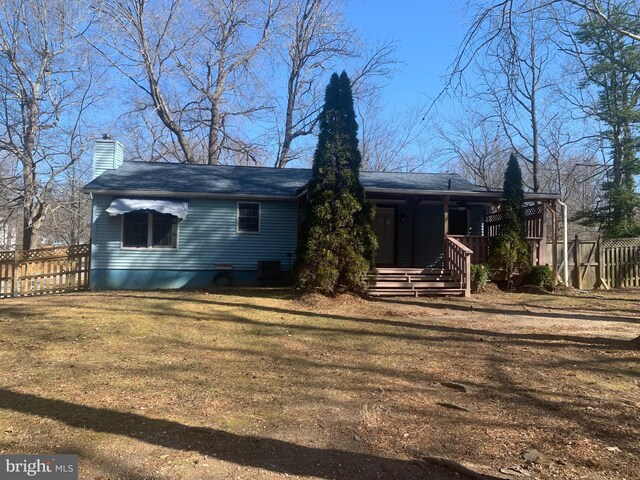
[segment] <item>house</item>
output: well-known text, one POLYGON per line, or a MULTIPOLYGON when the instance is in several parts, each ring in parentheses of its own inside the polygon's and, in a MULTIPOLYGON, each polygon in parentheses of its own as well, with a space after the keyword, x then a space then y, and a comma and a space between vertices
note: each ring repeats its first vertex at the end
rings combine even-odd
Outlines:
MULTIPOLYGON (((105 138, 96 142, 93 161, 93 179, 83 189, 92 196, 91 245, 91 289, 150 289, 206 286, 231 275, 235 284, 254 283, 270 269, 289 271, 294 263, 299 224, 304 216, 307 184, 311 175, 310 169, 196 165, 123 161, 123 147, 116 141, 105 138)), ((433 293, 439 290, 469 294, 469 263, 485 261, 489 238, 496 233, 500 223, 499 214, 493 213, 502 193, 479 187, 452 173, 411 173, 361 172, 361 180, 368 200, 376 204, 375 230, 380 244, 376 260, 379 268, 378 292, 401 294, 433 293)), ((556 195, 537 194, 527 196, 533 203, 528 209, 528 227, 537 264, 546 262, 541 242, 546 236, 545 208, 555 210, 556 195)))

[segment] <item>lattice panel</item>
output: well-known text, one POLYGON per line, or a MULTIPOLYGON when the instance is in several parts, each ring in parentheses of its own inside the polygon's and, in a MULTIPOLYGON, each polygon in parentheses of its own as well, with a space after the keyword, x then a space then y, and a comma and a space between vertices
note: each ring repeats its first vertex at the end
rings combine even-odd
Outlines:
POLYGON ((602 242, 602 248, 615 248, 636 247, 640 247, 640 238, 623 238, 621 239, 607 239, 602 242))
POLYGON ((90 245, 88 244, 84 244, 82 245, 75 245, 68 247, 68 251, 69 255, 89 255, 90 253, 90 245))
POLYGON ((4 262, 11 261, 11 263, 14 259, 14 251, 0 251, 0 262, 4 262))
MULTIPOLYGON (((527 238, 541 238, 543 234, 544 204, 535 204, 527 206, 524 210, 526 233, 527 238)), ((495 237, 499 235, 501 229, 504 216, 503 212, 497 212, 493 213, 490 213, 485 216, 486 235, 490 237, 495 237)))

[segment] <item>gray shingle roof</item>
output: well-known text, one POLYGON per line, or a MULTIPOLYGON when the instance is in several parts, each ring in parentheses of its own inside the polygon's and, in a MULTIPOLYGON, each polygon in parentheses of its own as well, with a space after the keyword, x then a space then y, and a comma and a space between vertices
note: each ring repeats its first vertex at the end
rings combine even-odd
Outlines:
MULTIPOLYGON (((305 186, 311 176, 311 169, 251 167, 220 165, 216 166, 141 162, 125 162, 119 169, 106 171, 85 186, 86 192, 97 192, 158 193, 198 194, 279 197, 295 197, 299 189, 305 186)), ((361 181, 366 190, 402 190, 476 192, 487 192, 484 188, 474 185, 456 174, 446 173, 403 173, 381 172, 361 172, 361 181)))

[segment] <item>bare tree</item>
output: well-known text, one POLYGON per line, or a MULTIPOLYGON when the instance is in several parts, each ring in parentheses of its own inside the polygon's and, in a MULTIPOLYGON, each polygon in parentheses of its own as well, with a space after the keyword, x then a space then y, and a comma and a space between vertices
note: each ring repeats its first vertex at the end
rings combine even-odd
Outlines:
POLYGON ((0 152, 0 250, 15 249, 17 242, 17 230, 19 229, 20 199, 19 193, 20 189, 20 175, 16 159, 5 152, 0 152))
POLYGON ((257 78, 254 61, 266 44, 272 29, 273 20, 280 10, 280 3, 276 0, 163 0, 156 2, 145 0, 117 0, 97 3, 96 8, 104 20, 99 37, 84 35, 110 64, 130 81, 141 94, 132 110, 133 114, 144 118, 150 127, 146 132, 150 137, 149 142, 155 148, 188 163, 217 163, 226 151, 233 156, 252 156, 252 146, 250 141, 238 133, 238 119, 251 118, 266 107, 268 102, 261 102, 253 87, 257 78), (159 124, 144 115, 148 110, 156 113, 159 124))
POLYGON ((82 22, 84 16, 77 3, 61 0, 5 0, 0 6, 0 95, 2 102, 0 113, 0 150, 16 161, 19 167, 20 181, 16 187, 20 200, 23 220, 22 247, 28 249, 37 246, 40 227, 48 212, 47 198, 54 186, 56 179, 78 160, 83 151, 82 134, 84 115, 95 99, 90 91, 94 76, 92 67, 75 32, 83 29, 82 22))
POLYGON ((172 102, 169 93, 179 94, 182 86, 178 81, 171 89, 167 86, 173 84, 172 74, 178 70, 175 58, 175 54, 193 43, 193 32, 185 32, 180 28, 181 4, 180 0, 169 0, 156 2, 150 6, 148 0, 115 0, 95 3, 95 8, 103 27, 92 36, 84 35, 92 46, 119 72, 144 94, 133 111, 153 110, 162 124, 170 133, 172 142, 177 143, 182 155, 182 160, 191 163, 198 163, 183 123, 186 113, 184 105, 177 102, 172 102))
POLYGON ((374 94, 367 95, 355 105, 358 117, 360 142, 360 148, 362 155, 362 169, 370 171, 397 171, 410 172, 422 170, 425 166, 430 165, 434 162, 435 149, 429 144, 430 138, 424 135, 427 124, 422 122, 423 108, 408 108, 391 114, 381 107, 380 92, 376 90, 374 94))
POLYGON ((309 135, 313 132, 321 105, 322 89, 326 82, 324 73, 331 69, 337 60, 346 58, 356 55, 354 36, 351 29, 347 27, 339 12, 339 2, 335 0, 291 0, 286 7, 287 17, 283 20, 282 37, 284 47, 280 53, 280 59, 287 69, 286 88, 286 104, 275 166, 283 169, 291 159, 291 145, 297 138, 309 135))
POLYGON ((504 137, 502 129, 497 125, 486 122, 486 113, 467 109, 460 117, 450 121, 445 125, 435 126, 438 137, 444 142, 440 153, 448 162, 450 169, 457 170, 464 176, 478 185, 491 189, 499 189, 503 186, 504 173, 511 148, 508 140, 504 137))
POLYGON ((327 73, 340 65, 349 65, 353 71, 351 76, 354 99, 359 102, 368 102, 367 97, 375 96, 381 87, 380 80, 392 75, 397 63, 394 57, 396 44, 390 41, 381 42, 370 49, 363 48, 356 32, 341 15, 342 0, 291 0, 285 5, 280 34, 280 41, 284 48, 277 50, 278 62, 286 67, 286 88, 282 118, 278 120, 278 148, 275 166, 283 169, 290 160, 296 159, 299 152, 293 152, 292 147, 295 140, 313 134, 321 105, 327 73))
POLYGON ((202 48, 186 50, 180 57, 179 67, 198 95, 199 113, 198 121, 205 128, 207 164, 218 164, 223 148, 248 158, 252 156, 251 145, 231 133, 228 127, 230 118, 234 116, 250 117, 256 113, 267 108, 267 102, 256 102, 255 94, 253 73, 250 67, 251 62, 266 44, 275 17, 280 10, 280 1, 269 0, 264 2, 244 0, 208 0, 200 7, 206 20, 195 24, 194 28, 203 43, 202 48))
POLYGON ((90 179, 91 166, 86 162, 76 162, 62 175, 56 183, 56 187, 51 191, 49 198, 49 207, 50 213, 42 224, 42 236, 50 243, 72 245, 89 242, 90 232, 90 220, 91 199, 86 195, 82 193, 82 188, 90 179))
POLYGON ((630 38, 636 40, 640 39, 640 32, 624 30, 610 21, 607 15, 602 9, 598 0, 515 0, 494 0, 489 3, 483 2, 469 1, 465 8, 466 13, 472 17, 471 23, 464 36, 450 69, 445 88, 441 95, 448 89, 460 87, 460 80, 464 73, 485 50, 489 46, 493 45, 496 41, 505 36, 514 36, 514 32, 518 30, 517 23, 524 17, 533 15, 554 20, 565 33, 571 30, 570 25, 575 27, 586 13, 596 16, 603 20, 609 27, 630 38))
POLYGON ((557 49, 552 37, 552 24, 541 14, 541 10, 534 8, 537 0, 522 3, 524 8, 528 8, 527 13, 520 13, 517 18, 512 19, 508 30, 501 30, 502 17, 491 18, 486 28, 502 32, 485 45, 474 61, 474 70, 477 74, 479 87, 475 87, 474 99, 486 105, 487 121, 496 125, 502 130, 502 136, 508 140, 511 148, 527 166, 532 190, 537 193, 540 189, 540 178, 545 156, 541 150, 545 127, 551 119, 558 115, 562 105, 558 97, 551 98, 555 91, 554 87, 559 83, 555 61, 557 49))

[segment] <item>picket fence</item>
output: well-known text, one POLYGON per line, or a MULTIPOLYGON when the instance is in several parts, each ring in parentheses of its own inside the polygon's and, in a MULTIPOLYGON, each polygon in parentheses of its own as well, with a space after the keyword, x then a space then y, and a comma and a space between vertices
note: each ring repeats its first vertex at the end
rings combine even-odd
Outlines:
POLYGON ((89 289, 90 263, 90 244, 83 244, 64 247, 53 247, 28 250, 0 251, 0 298, 18 297, 45 294, 84 290, 89 289))

